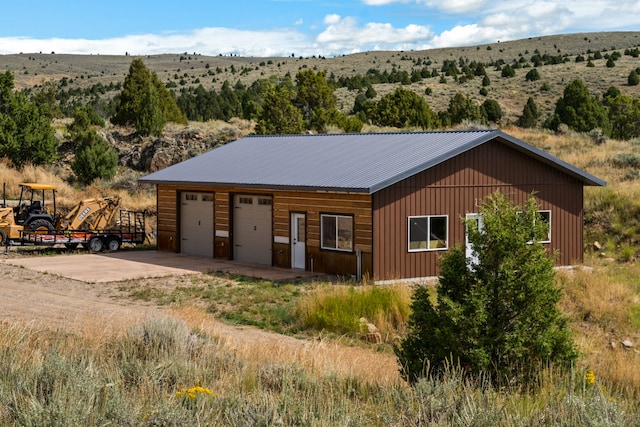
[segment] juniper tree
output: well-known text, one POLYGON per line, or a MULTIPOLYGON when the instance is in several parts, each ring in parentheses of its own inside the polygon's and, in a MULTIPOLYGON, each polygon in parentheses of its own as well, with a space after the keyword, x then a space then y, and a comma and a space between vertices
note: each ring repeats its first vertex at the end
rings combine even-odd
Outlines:
POLYGON ((565 319, 557 306, 563 292, 555 283, 553 254, 549 254, 540 240, 546 240, 549 225, 540 215, 534 199, 530 198, 524 207, 515 206, 502 193, 496 193, 486 199, 481 208, 482 225, 473 220, 465 221, 469 241, 473 248, 473 257, 468 258, 463 245, 457 245, 442 258, 440 275, 434 303, 428 287, 418 287, 413 295, 407 335, 395 350, 403 377, 411 383, 428 374, 441 372, 449 362, 457 364, 471 374, 486 374, 495 382, 510 381, 523 382, 535 375, 538 368, 549 362, 568 367, 576 358, 577 354, 565 319))

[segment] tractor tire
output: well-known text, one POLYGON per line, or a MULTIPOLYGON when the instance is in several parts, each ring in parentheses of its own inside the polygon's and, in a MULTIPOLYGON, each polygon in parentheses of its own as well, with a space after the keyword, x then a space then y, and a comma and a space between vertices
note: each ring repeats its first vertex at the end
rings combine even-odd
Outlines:
POLYGON ((54 226, 48 221, 44 219, 37 219, 27 225, 28 232, 29 231, 45 234, 54 234, 55 230, 54 226))
POLYGON ((104 247, 104 243, 102 239, 98 237, 92 237, 89 241, 88 245, 90 250, 94 252, 100 252, 102 251, 104 247))
POLYGON ((121 246, 121 242, 119 238, 113 236, 109 238, 108 239, 106 243, 107 250, 114 252, 119 250, 121 246))
POLYGON ((8 240, 5 232, 1 230, 0 231, 0 246, 3 246, 8 245, 8 240))

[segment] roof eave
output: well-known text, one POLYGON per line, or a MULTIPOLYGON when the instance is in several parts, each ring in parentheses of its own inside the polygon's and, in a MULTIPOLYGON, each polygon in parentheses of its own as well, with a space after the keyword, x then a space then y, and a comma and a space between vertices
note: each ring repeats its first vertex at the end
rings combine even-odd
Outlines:
POLYGON ((371 188, 347 187, 332 187, 316 186, 294 185, 262 184, 238 183, 210 182, 183 181, 173 180, 151 180, 140 178, 140 181, 150 184, 161 185, 174 185, 184 187, 228 188, 256 190, 264 190, 275 191, 279 190, 288 191, 332 192, 335 193, 358 193, 371 194, 371 188))

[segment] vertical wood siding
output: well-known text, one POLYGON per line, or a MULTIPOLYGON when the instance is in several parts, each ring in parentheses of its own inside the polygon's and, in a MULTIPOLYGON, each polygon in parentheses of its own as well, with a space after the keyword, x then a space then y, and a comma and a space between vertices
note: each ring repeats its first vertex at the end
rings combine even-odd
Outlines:
POLYGON ((374 252, 374 279, 381 280, 437 276, 439 269, 438 260, 443 251, 408 252, 408 216, 448 215, 448 243, 450 248, 457 243, 464 243, 464 227, 461 221, 467 213, 477 213, 482 202, 487 196, 497 191, 507 194, 515 203, 522 204, 534 193, 541 210, 552 210, 552 234, 549 249, 558 251, 557 265, 566 265, 583 260, 583 183, 551 167, 497 141, 492 141, 374 194, 374 252))

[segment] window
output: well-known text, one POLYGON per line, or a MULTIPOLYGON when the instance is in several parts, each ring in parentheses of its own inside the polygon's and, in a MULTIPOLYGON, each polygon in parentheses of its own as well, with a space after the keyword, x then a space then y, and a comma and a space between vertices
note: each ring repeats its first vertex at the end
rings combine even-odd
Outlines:
POLYGON ((353 218, 349 216, 333 215, 323 215, 321 217, 321 248, 326 249, 342 251, 353 251, 353 218))
POLYGON ((536 240, 542 243, 551 243, 551 210, 542 210, 538 211, 539 217, 546 226, 540 236, 536 236, 536 240))
POLYGON ((448 248, 448 216, 442 215, 437 216, 417 216, 408 218, 409 228, 409 252, 427 251, 436 250, 443 250, 448 248))
MULTIPOLYGON (((534 218, 534 226, 530 232, 531 234, 530 239, 528 243, 532 243, 534 241, 541 243, 551 243, 551 210, 541 210, 537 212, 536 218, 534 218), (541 230, 536 230, 535 224, 538 217, 545 226, 540 229, 541 230), (537 231, 539 235, 534 235, 537 231)), ((519 216, 522 212, 518 212, 519 216)))
POLYGON ((253 198, 251 197, 239 197, 239 204, 247 204, 252 205, 253 203, 253 198))

